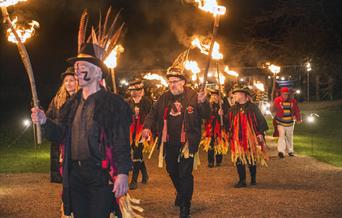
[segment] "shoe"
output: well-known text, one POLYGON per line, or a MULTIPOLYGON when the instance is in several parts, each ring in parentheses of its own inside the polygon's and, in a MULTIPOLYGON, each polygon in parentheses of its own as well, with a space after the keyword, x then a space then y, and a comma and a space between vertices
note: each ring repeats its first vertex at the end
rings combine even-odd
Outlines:
POLYGON ((279 158, 282 158, 280 159, 284 158, 284 154, 281 152, 278 153, 279 158))
POLYGON ((292 157, 295 156, 293 152, 289 152, 288 155, 292 157))
POLYGON ((244 182, 239 181, 239 182, 234 185, 234 188, 240 188, 247 187, 246 183, 244 182))
POLYGON ((129 189, 132 190, 137 189, 137 182, 135 181, 131 181, 131 183, 129 185, 129 189))
POLYGON ((216 163, 216 167, 220 167, 221 165, 221 163, 216 163))
POLYGON ((250 185, 255 186, 256 184, 256 179, 254 178, 252 178, 250 184, 250 185))
POLYGON ((208 166, 209 168, 213 168, 214 167, 214 163, 209 163, 208 166))
POLYGON ((181 201, 179 193, 178 195, 177 193, 174 205, 178 207, 180 207, 181 201))
POLYGON ((180 209, 180 216, 178 217, 183 218, 189 218, 191 217, 190 212, 190 207, 185 206, 181 206, 180 209))

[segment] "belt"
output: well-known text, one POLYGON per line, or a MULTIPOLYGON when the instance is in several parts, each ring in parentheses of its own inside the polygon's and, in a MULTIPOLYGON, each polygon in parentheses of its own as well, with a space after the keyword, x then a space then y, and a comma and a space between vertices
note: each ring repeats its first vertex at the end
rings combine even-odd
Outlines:
POLYGON ((95 166, 101 167, 101 163, 96 161, 90 160, 72 160, 72 166, 76 167, 80 167, 95 166))
POLYGON ((71 165, 74 167, 95 167, 93 166, 99 167, 103 169, 108 169, 109 165, 109 162, 106 160, 99 161, 89 160, 72 160, 71 165))

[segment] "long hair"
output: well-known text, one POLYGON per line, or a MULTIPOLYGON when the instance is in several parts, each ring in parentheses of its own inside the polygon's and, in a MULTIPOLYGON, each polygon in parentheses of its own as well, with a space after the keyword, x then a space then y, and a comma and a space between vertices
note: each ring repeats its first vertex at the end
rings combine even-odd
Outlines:
MULTIPOLYGON (((65 103, 70 96, 70 95, 67 91, 64 84, 64 78, 62 84, 56 94, 54 98, 53 97, 53 102, 56 107, 57 110, 59 110, 65 103)), ((76 80, 76 84, 75 91, 76 93, 78 89, 78 85, 76 80)))

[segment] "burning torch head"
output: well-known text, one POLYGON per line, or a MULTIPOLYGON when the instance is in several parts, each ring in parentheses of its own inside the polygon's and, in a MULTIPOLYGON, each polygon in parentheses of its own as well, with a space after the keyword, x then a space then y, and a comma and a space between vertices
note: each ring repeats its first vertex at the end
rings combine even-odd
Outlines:
POLYGON ((85 61, 93 64, 99 67, 102 71, 102 76, 104 79, 106 75, 109 74, 109 70, 107 67, 101 60, 104 53, 104 49, 95 44, 91 43, 84 43, 81 47, 80 51, 76 57, 73 57, 66 60, 71 64, 73 64, 78 61, 85 61))

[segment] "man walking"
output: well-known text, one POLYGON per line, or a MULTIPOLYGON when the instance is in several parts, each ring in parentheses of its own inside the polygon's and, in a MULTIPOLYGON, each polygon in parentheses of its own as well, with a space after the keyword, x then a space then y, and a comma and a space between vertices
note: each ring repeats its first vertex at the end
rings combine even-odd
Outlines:
POLYGON ((156 126, 159 137, 164 148, 165 159, 166 163, 166 169, 172 181, 177 193, 175 205, 180 207, 180 217, 184 218, 190 216, 190 210, 194 184, 192 172, 193 169, 194 155, 197 151, 201 136, 201 128, 202 118, 209 118, 210 112, 210 107, 204 92, 197 93, 193 90, 185 86, 186 80, 180 68, 171 66, 168 70, 167 75, 169 90, 161 96, 153 106, 145 121, 144 125, 143 136, 147 138, 151 131, 152 127, 156 126))

